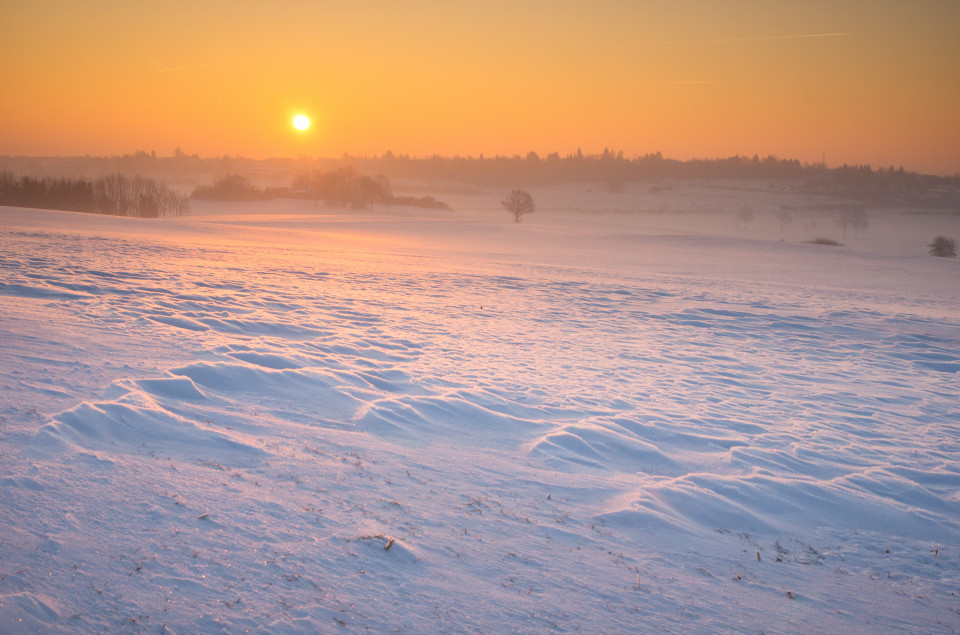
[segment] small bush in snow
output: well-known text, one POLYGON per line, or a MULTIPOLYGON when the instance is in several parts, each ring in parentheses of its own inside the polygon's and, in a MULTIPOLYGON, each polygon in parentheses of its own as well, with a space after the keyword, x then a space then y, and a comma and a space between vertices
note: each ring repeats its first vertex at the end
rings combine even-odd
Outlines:
POLYGON ((825 238, 819 237, 813 240, 807 242, 811 244, 833 246, 840 246, 843 244, 836 241, 825 238))
POLYGON ((930 255, 941 257, 956 257, 956 241, 942 236, 937 236, 928 246, 930 255))

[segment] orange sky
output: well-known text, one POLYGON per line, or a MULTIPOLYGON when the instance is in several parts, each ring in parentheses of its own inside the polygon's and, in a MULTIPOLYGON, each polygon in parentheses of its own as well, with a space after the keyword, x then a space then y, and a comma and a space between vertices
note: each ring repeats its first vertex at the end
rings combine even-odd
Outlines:
POLYGON ((960 2, 953 0, 462 0, 247 1, 11 0, 0 9, 0 155, 124 154, 143 149, 170 156, 175 147, 205 156, 242 154, 250 157, 395 153, 480 155, 619 150, 628 156, 658 151, 675 158, 773 154, 809 162, 867 163, 941 174, 960 173, 960 2), (309 115, 315 125, 299 134, 289 122, 298 111, 309 115))

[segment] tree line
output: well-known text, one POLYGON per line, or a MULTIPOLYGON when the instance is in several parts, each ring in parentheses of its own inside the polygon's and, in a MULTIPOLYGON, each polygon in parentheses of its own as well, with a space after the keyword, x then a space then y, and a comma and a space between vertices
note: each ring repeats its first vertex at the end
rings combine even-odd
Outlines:
MULTIPOLYGON (((948 176, 925 175, 894 167, 876 168, 866 165, 828 167, 823 163, 802 163, 797 159, 738 155, 723 158, 680 160, 665 157, 659 152, 631 156, 606 148, 599 154, 551 152, 543 157, 535 152, 511 156, 434 156, 417 157, 389 152, 379 156, 343 156, 339 158, 284 158, 254 159, 238 156, 200 158, 177 149, 172 156, 158 156, 155 152, 109 157, 0 157, 0 169, 43 174, 58 173, 97 175, 115 172, 144 174, 160 178, 260 174, 289 179, 321 169, 326 182, 310 186, 342 204, 361 207, 370 204, 370 183, 359 184, 356 179, 347 179, 352 189, 346 194, 334 175, 341 170, 383 175, 387 178, 453 182, 484 187, 516 187, 571 182, 605 183, 614 192, 631 182, 672 179, 770 179, 795 181, 796 187, 812 194, 828 194, 878 205, 912 205, 922 207, 956 208, 960 203, 960 175, 948 176)), ((290 191, 299 191, 299 185, 293 185, 290 191)))
POLYGON ((586 154, 581 151, 563 156, 555 151, 543 157, 532 151, 524 155, 486 157, 438 156, 418 158, 388 152, 379 158, 350 160, 395 177, 426 178, 489 186, 520 182, 533 185, 566 182, 625 182, 673 178, 796 178, 808 175, 818 168, 804 165, 794 159, 747 157, 736 156, 723 159, 682 161, 666 158, 659 152, 627 158, 622 151, 613 151, 607 148, 601 154, 586 154))
POLYGON ((393 178, 415 178, 475 184, 481 186, 501 186, 514 184, 543 185, 567 182, 589 182, 606 183, 611 191, 619 191, 625 183, 669 179, 761 179, 794 181, 798 187, 811 193, 832 195, 879 204, 907 204, 925 207, 955 207, 960 204, 960 175, 945 177, 910 172, 901 167, 874 168, 869 165, 842 165, 831 169, 822 163, 807 164, 795 159, 736 155, 724 158, 679 160, 665 157, 659 152, 626 158, 623 152, 605 149, 601 154, 585 154, 580 151, 563 156, 555 152, 543 157, 532 151, 525 156, 467 157, 441 157, 415 158, 388 152, 381 157, 349 159, 355 166, 389 175, 393 178))
POLYGON ((228 174, 215 180, 211 184, 199 185, 192 191, 191 198, 226 201, 251 201, 281 198, 312 199, 315 204, 321 200, 328 205, 347 207, 354 209, 371 209, 374 204, 382 204, 389 210, 390 205, 402 205, 440 209, 450 209, 447 205, 429 196, 422 197, 394 196, 389 180, 383 175, 369 176, 360 174, 350 167, 342 167, 331 171, 312 170, 301 174, 293 179, 290 186, 260 188, 240 174, 228 174))
POLYGON ((189 212, 189 200, 187 196, 151 179, 140 176, 128 177, 122 174, 113 174, 93 179, 82 178, 20 176, 3 171, 0 175, 0 205, 60 210, 146 218, 183 215, 189 212))

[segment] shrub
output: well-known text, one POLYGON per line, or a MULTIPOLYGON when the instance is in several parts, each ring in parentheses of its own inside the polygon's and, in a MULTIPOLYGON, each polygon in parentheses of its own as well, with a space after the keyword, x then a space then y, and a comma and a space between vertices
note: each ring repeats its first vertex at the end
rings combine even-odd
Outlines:
POLYGON ((392 196, 389 200, 389 202, 396 205, 407 206, 431 209, 450 210, 449 205, 430 196, 415 197, 411 196, 392 196))
POLYGON ((815 239, 807 242, 810 244, 820 245, 835 246, 842 246, 842 243, 826 238, 819 237, 815 239))
POLYGON ((930 255, 938 257, 956 257, 956 241, 942 236, 937 236, 928 246, 930 255))

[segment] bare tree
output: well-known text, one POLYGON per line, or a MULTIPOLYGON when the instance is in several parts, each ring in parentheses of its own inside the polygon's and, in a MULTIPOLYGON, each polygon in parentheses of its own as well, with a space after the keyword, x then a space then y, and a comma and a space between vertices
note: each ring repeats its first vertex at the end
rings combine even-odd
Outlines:
POLYGON ((503 207, 509 212, 514 215, 516 224, 520 222, 522 216, 534 212, 535 208, 533 197, 528 192, 521 190, 513 190, 508 197, 508 198, 502 201, 503 207))
POLYGON ((322 192, 321 172, 317 169, 312 171, 295 177, 291 185, 291 189, 298 192, 308 193, 315 207, 322 192))
POLYGON ((930 255, 941 257, 956 257, 956 241, 952 239, 942 236, 937 236, 928 246, 930 255))
POLYGON ((740 209, 737 214, 737 219, 742 222, 744 227, 744 231, 746 231, 747 223, 755 219, 755 215, 754 210, 748 205, 743 205, 740 209))
POLYGON ((385 206, 388 213, 390 212, 390 206, 393 199, 393 194, 391 185, 387 177, 381 174, 372 177, 376 187, 377 200, 385 206))
POLYGON ((116 173, 90 181, 84 178, 46 177, 38 178, 26 176, 16 178, 6 174, 0 174, 0 203, 22 206, 105 214, 154 218, 171 213, 176 215, 187 213, 190 206, 186 197, 163 184, 138 175, 132 178, 116 173))
POLYGON ((779 223, 780 229, 780 234, 782 237, 783 233, 784 226, 792 222, 793 217, 790 211, 785 209, 781 209, 777 214, 777 219, 779 223))
POLYGON ((865 231, 869 226, 869 218, 865 209, 857 209, 854 214, 853 223, 856 238, 858 231, 865 231))
POLYGON ((843 236, 846 237, 847 227, 853 226, 855 238, 860 230, 865 231, 869 225, 869 217, 865 209, 858 206, 848 206, 841 210, 837 219, 837 224, 840 225, 843 231, 843 236))
POLYGON ((96 198, 98 203, 98 209, 100 213, 114 215, 126 216, 132 205, 132 191, 130 181, 123 174, 115 173, 97 179, 94 184, 96 198))

